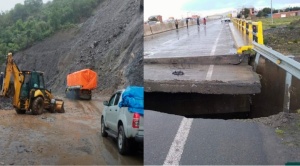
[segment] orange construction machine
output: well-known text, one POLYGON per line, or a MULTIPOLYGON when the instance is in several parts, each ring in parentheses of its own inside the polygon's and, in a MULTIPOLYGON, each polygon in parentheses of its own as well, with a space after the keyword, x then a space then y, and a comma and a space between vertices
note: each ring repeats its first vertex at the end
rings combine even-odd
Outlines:
POLYGON ((66 96, 69 98, 84 99, 89 100, 92 98, 92 94, 91 90, 95 89, 97 86, 97 73, 89 69, 84 69, 67 75, 67 81, 66 96))

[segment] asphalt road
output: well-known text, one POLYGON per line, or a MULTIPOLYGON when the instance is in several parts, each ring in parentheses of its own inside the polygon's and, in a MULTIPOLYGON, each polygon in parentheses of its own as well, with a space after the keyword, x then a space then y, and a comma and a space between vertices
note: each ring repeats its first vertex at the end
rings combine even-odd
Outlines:
POLYGON ((234 41, 228 23, 223 23, 219 20, 209 21, 205 27, 202 23, 200 26, 195 25, 188 28, 182 28, 150 36, 144 37, 144 54, 145 60, 153 59, 159 62, 162 59, 172 59, 161 63, 144 63, 144 81, 145 91, 150 92, 166 92, 177 93, 179 92, 186 93, 219 94, 254 94, 260 92, 259 76, 258 76, 247 63, 240 64, 239 61, 241 61, 245 58, 236 59, 234 44, 234 41), (221 60, 226 55, 237 61, 230 63, 226 60, 221 60), (200 58, 202 62, 206 62, 208 63, 197 64, 200 60, 195 62, 190 59, 200 58), (178 63, 175 57, 180 57, 187 60, 178 63), (182 73, 181 75, 173 74, 178 71, 182 73), (214 63, 218 61, 218 65, 214 63), (215 59, 211 60, 213 56, 215 59))
POLYGON ((187 118, 153 111, 145 110, 145 116, 147 119, 144 124, 146 132, 144 143, 144 165, 163 165, 167 159, 175 160, 179 158, 178 164, 183 165, 203 164, 210 165, 215 165, 220 164, 224 165, 237 164, 249 164, 253 165, 264 164, 284 164, 290 161, 300 161, 300 157, 294 154, 288 149, 287 145, 283 144, 283 140, 276 134, 273 128, 270 128, 260 124, 235 120, 192 119, 188 119, 191 123, 190 128, 185 128, 183 132, 178 130, 183 119, 187 120, 187 118), (171 150, 173 145, 178 148, 182 144, 182 149, 171 150), (175 137, 184 139, 183 141, 179 139, 174 139, 175 137), (185 140, 184 136, 187 131, 187 137, 185 140))
POLYGON ((144 51, 145 57, 150 57, 189 56, 194 56, 217 55, 228 55, 235 54, 236 50, 234 47, 234 43, 229 27, 228 23, 222 23, 219 19, 214 21, 208 22, 205 27, 202 23, 199 28, 197 25, 191 26, 188 28, 181 28, 178 30, 174 30, 150 36, 144 38, 144 51))

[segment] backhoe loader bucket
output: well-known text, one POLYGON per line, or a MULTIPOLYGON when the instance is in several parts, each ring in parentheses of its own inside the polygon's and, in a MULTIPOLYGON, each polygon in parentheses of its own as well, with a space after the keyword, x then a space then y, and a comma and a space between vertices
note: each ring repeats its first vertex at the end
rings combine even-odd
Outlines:
POLYGON ((55 108, 56 112, 60 113, 64 113, 65 112, 64 107, 64 101, 60 99, 55 99, 55 108))

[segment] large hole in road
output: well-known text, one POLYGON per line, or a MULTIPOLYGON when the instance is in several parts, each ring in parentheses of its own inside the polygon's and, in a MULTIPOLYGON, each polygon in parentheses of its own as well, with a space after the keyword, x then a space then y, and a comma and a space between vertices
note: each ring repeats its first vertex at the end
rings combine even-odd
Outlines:
MULTIPOLYGON (((240 119, 253 118, 266 117, 283 112, 284 108, 285 85, 286 71, 285 71, 277 66, 272 62, 266 59, 261 57, 258 65, 256 71, 260 76, 261 89, 261 93, 254 95, 215 95, 191 93, 172 93, 150 92, 145 92, 145 109, 190 117, 195 118, 206 118, 229 119, 240 119)), ((294 113, 300 110, 300 80, 292 76, 292 83, 289 89, 290 95, 289 108, 289 112, 294 113)))
MULTIPOLYGON (((241 119, 254 118, 261 117, 262 115, 259 109, 253 109, 253 98, 255 98, 255 95, 215 95, 209 94, 187 93, 174 93, 150 92, 145 92, 145 109, 157 111, 166 113, 171 114, 179 115, 191 118, 199 118, 222 119, 241 119)), ((270 112, 263 115, 263 116, 267 116, 279 113, 280 112, 270 112)))

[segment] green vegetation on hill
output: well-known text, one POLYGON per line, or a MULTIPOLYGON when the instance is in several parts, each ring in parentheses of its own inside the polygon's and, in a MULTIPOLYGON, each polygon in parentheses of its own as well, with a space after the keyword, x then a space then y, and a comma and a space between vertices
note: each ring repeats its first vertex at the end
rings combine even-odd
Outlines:
POLYGON ((12 10, 6 12, 2 12, 0 15, 0 61, 4 58, 1 57, 5 55, 9 52, 15 52, 27 48, 37 41, 43 40, 44 38, 48 37, 56 31, 62 29, 69 27, 92 15, 92 11, 99 4, 101 0, 54 0, 44 4, 42 0, 25 0, 24 5, 20 4, 16 4, 12 10))

